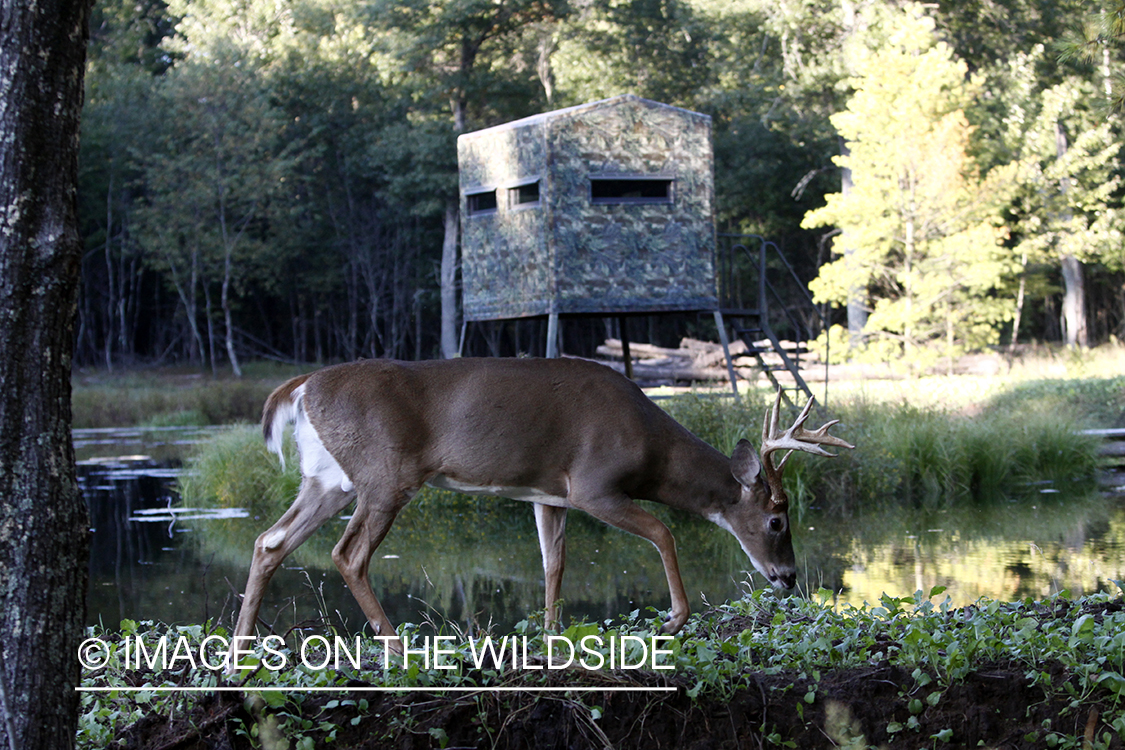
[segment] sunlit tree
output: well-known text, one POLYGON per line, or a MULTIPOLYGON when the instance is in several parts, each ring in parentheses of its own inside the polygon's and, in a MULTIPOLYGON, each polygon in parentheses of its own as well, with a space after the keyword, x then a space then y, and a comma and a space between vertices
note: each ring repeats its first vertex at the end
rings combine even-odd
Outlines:
POLYGON ((1008 254, 1000 244, 1004 233, 995 220, 997 190, 982 180, 967 153, 971 130, 964 113, 973 91, 964 67, 945 44, 935 40, 932 22, 911 5, 887 18, 886 37, 877 49, 856 56, 853 94, 845 110, 830 118, 850 150, 835 161, 852 172, 854 184, 849 192, 829 195, 825 206, 806 215, 803 226, 835 226, 845 231, 852 253, 825 265, 811 286, 818 301, 844 304, 853 290, 866 287, 873 302, 865 328, 870 352, 882 359, 902 359, 914 369, 997 340, 999 322, 1011 312, 995 294, 1009 268, 1008 254))
MULTIPOLYGON (((1060 269, 1063 286, 1062 324, 1065 341, 1072 346, 1089 345, 1084 263, 1100 262, 1119 269, 1122 264, 1121 215, 1114 207, 1114 195, 1121 185, 1118 157, 1120 146, 1113 135, 1112 124, 1089 106, 1098 100, 1089 83, 1070 78, 1060 84, 1034 93, 1039 112, 1013 124, 1009 137, 1015 151, 1018 185, 1012 208, 1022 266, 1039 264, 1060 269)), ((1022 308, 1022 296, 1017 302, 1017 311, 1022 308)))

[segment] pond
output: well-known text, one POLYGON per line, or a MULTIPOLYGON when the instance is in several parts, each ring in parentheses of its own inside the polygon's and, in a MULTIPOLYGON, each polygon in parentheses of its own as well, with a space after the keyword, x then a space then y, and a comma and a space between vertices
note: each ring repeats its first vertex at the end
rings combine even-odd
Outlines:
MULTIPOLYGON (((903 597, 941 585, 956 606, 982 598, 1044 597, 1066 588, 1076 595, 1115 587, 1112 581, 1125 580, 1125 504, 1113 493, 1068 494, 1065 489, 1045 485, 1027 490, 1020 499, 933 509, 897 509, 843 519, 814 509, 793 520, 801 589, 832 589, 841 603, 876 603, 883 593, 903 597)), ((206 429, 165 428, 144 430, 75 430, 80 482, 91 512, 93 532, 87 622, 115 629, 123 618, 194 624, 213 618, 229 627, 248 571, 253 540, 276 519, 255 517, 246 509, 211 510, 180 507, 174 487, 185 448, 209 433, 206 429)), ((543 607, 543 583, 533 513, 526 502, 434 494, 422 494, 403 512, 372 560, 370 579, 395 624, 429 620, 509 627, 543 607)), ((652 607, 667 609, 670 600, 659 557, 650 544, 574 512, 568 518, 568 566, 563 586, 564 615, 601 620, 652 607)), ((357 631, 365 623, 328 554, 345 526, 347 514, 330 522, 292 556, 270 584, 261 617, 279 633, 306 621, 319 620, 346 631, 357 631)), ((764 586, 733 538, 709 522, 651 506, 669 524, 677 540, 684 580, 694 610, 741 595, 747 588, 764 586)))

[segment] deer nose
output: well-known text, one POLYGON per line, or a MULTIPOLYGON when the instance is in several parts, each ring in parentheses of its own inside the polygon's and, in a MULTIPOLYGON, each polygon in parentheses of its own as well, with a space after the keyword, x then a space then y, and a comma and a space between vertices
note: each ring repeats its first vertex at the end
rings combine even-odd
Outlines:
POLYGON ((780 570, 773 568, 771 570, 770 581, 773 586, 780 588, 791 589, 795 586, 796 580, 796 571, 792 569, 784 570, 780 570))

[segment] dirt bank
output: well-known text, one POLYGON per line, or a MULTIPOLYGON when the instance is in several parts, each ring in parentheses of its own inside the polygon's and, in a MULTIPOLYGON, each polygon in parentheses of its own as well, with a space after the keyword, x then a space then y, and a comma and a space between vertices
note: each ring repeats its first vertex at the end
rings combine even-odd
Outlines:
MULTIPOLYGON (((752 676, 747 686, 728 697, 689 698, 686 684, 673 693, 646 692, 565 694, 487 693, 447 696, 436 692, 400 695, 356 692, 345 697, 317 695, 272 710, 232 693, 200 697, 171 717, 150 715, 122 733, 113 747, 135 750, 208 750, 270 747, 275 725, 301 721, 307 728, 296 748, 416 749, 421 748, 536 748, 540 750, 606 747, 650 750, 654 748, 862 747, 915 748, 922 746, 1024 748, 1048 747, 1052 731, 1100 743, 1109 732, 1111 747, 1122 747, 1121 738, 1100 720, 1111 697, 1094 695, 1079 700, 1058 698, 1066 691, 1052 691, 1052 700, 1025 677, 1026 666, 995 664, 986 666, 943 691, 933 685, 921 689, 910 672, 888 665, 823 674, 818 682, 808 676, 788 674, 752 676), (256 743, 247 737, 257 722, 256 743), (366 698, 365 712, 355 704, 366 698)), ((654 686, 677 685, 646 674, 633 684, 654 686)), ((1042 665, 1062 685, 1068 677, 1057 665, 1042 665)))

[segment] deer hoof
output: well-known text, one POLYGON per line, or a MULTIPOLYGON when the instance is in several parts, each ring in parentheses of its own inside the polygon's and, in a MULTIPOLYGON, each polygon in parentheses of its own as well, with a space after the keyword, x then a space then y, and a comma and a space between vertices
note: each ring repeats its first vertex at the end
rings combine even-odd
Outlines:
POLYGON ((680 631, 688 618, 689 612, 679 613, 671 613, 665 618, 666 620, 662 630, 665 634, 674 635, 680 631))

